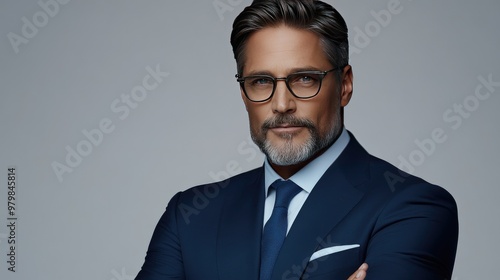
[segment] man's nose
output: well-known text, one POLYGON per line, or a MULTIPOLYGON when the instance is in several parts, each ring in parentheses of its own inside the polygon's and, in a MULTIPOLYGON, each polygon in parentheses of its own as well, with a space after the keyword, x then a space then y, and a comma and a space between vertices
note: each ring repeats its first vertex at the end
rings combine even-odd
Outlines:
POLYGON ((272 109, 274 113, 294 113, 296 109, 296 99, 293 95, 288 88, 284 79, 278 79, 276 83, 276 88, 274 94, 272 98, 272 109))

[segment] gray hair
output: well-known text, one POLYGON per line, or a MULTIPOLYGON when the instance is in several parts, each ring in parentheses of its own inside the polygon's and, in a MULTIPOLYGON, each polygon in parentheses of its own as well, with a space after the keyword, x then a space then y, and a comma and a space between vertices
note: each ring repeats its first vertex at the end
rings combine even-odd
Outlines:
POLYGON ((230 40, 233 50, 234 57, 236 61, 238 74, 242 74, 245 61, 245 47, 249 36, 253 33, 266 27, 274 27, 283 24, 290 27, 312 31, 320 37, 324 52, 333 67, 343 67, 348 65, 349 56, 348 33, 348 29, 343 17, 339 14, 337 10, 330 5, 321 1, 313 0, 254 0, 251 5, 245 8, 236 18, 234 22, 230 40))

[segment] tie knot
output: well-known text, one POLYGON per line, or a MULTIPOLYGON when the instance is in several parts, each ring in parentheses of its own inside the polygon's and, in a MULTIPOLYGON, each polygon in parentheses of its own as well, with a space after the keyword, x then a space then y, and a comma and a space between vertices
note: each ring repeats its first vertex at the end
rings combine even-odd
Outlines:
POLYGON ((276 199, 274 208, 275 207, 283 207, 288 208, 290 202, 302 189, 296 184, 293 181, 289 180, 284 181, 279 179, 275 181, 272 185, 273 189, 274 187, 276 191, 276 199))

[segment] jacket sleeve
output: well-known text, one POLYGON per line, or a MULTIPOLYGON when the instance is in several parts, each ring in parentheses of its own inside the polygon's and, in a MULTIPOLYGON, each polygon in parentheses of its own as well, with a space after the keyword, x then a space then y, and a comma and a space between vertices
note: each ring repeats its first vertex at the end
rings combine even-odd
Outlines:
POLYGON ((366 261, 369 265, 367 279, 384 280, 399 279, 414 280, 438 280, 451 279, 455 258, 458 235, 458 227, 457 206, 451 195, 444 189, 426 183, 422 183, 402 190, 396 194, 380 213, 367 249, 366 261))
POLYGON ((164 213, 160 219, 154 231, 152 238, 150 242, 145 260, 141 270, 135 279, 138 280, 180 280, 185 279, 181 249, 178 234, 176 211, 177 211, 177 205, 180 193, 177 193, 170 201, 164 213))

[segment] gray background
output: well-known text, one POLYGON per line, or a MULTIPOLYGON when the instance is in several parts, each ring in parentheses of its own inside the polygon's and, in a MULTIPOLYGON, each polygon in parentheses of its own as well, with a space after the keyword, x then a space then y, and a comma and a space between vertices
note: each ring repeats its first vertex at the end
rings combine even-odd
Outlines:
MULTIPOLYGON (((176 192, 197 184, 216 180, 261 165, 262 157, 249 139, 248 122, 237 84, 234 80, 235 68, 228 39, 233 19, 250 1, 233 0, 201 1, 81 1, 73 0, 65 4, 51 5, 52 15, 48 15, 36 1, 1 1, 0 6, 0 83, 1 87, 0 160, 0 279, 95 279, 114 280, 133 279, 141 266, 151 234, 170 197, 176 192), (7 169, 10 165, 17 167, 17 273, 7 272, 7 169), (109 119, 115 130, 105 134, 86 156, 59 180, 53 169, 54 162, 66 165, 67 146, 74 150, 88 138, 81 131, 97 129, 101 121, 109 119), (121 95, 128 95, 148 75, 147 66, 170 74, 124 115, 111 108, 112 104, 123 106, 121 95), (24 17, 33 24, 34 18, 41 27, 17 47, 10 42, 8 33, 23 36, 24 17)), ((344 16, 350 28, 351 47, 360 51, 350 54, 355 76, 355 93, 346 111, 346 124, 368 151, 399 166, 405 161, 412 162, 411 172, 444 187, 453 194, 459 205, 461 230, 454 280, 490 278, 497 274, 500 229, 497 204, 500 160, 498 118, 500 86, 492 87, 493 93, 482 100, 473 97, 480 77, 500 82, 500 38, 498 34, 500 2, 491 0, 471 1, 420 1, 402 0, 389 21, 378 23, 375 15, 396 0, 330 1, 344 16), (447 139, 424 153, 415 142, 430 138, 435 129, 441 129, 447 139), (468 111, 462 116, 453 111, 455 105, 465 103, 468 111), (362 40, 360 30, 369 37, 362 40)))

